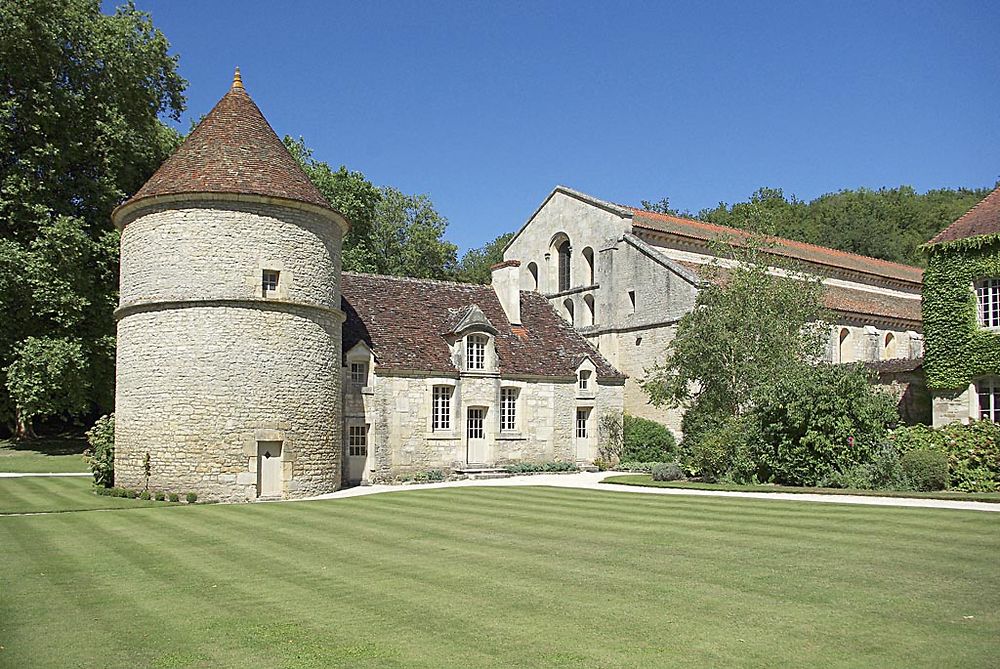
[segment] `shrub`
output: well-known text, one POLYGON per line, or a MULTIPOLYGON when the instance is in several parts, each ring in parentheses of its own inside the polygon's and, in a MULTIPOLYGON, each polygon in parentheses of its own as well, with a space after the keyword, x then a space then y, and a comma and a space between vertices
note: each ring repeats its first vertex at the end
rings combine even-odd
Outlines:
POLYGON ((159 501, 163 501, 167 498, 165 493, 161 491, 157 491, 155 494, 155 500, 159 501))
POLYGON ((554 462, 537 463, 527 462, 514 463, 503 467, 509 473, 551 473, 577 471, 580 469, 575 462, 560 461, 554 462))
POLYGON ((893 443, 888 441, 882 443, 876 450, 870 462, 850 466, 844 470, 835 470, 820 484, 826 487, 879 490, 912 490, 912 486, 900 463, 901 455, 893 443))
POLYGON ((724 420, 713 429, 705 429, 699 434, 699 438, 690 445, 691 451, 688 457, 689 470, 708 482, 723 480, 738 483, 755 483, 759 481, 757 464, 750 455, 759 440, 757 427, 754 421, 748 418, 738 419, 729 418, 724 420))
POLYGON ((92 472, 96 485, 107 488, 113 487, 114 483, 114 414, 103 416, 97 420, 92 428, 85 433, 89 446, 84 455, 88 465, 92 472))
POLYGON ((598 427, 598 456, 595 460, 595 466, 602 470, 614 467, 621 459, 621 455, 624 443, 623 436, 623 414, 616 412, 605 412, 600 419, 598 427))
POLYGON ((139 499, 144 500, 149 500, 151 499, 151 495, 149 491, 142 491, 139 496, 139 499))
POLYGON ((168 498, 170 502, 179 502, 179 497, 178 493, 172 492, 173 493, 169 493, 168 498))
POLYGON ((617 470, 630 472, 651 473, 654 466, 662 463, 656 462, 647 462, 623 461, 616 467, 617 470))
POLYGON ((871 461, 877 447, 884 439, 888 429, 899 421, 895 402, 887 393, 870 385, 867 371, 859 366, 821 364, 802 368, 798 373, 784 376, 760 393, 754 415, 761 435, 750 456, 759 465, 763 479, 790 485, 816 485, 834 473, 871 461))
POLYGON ((430 482, 445 481, 445 475, 443 471, 435 469, 435 470, 420 471, 414 475, 413 480, 417 482, 430 482))
POLYGON ((953 423, 937 429, 921 425, 898 428, 891 433, 889 439, 904 453, 914 450, 937 450, 943 452, 948 459, 951 488, 969 492, 989 492, 1000 490, 1000 425, 991 421, 972 421, 969 425, 953 423))
POLYGON ((136 490, 128 489, 125 496, 131 499, 136 499, 138 498, 140 494, 138 490, 136 490))
POLYGON ((942 490, 948 487, 949 479, 949 465, 948 458, 943 452, 927 449, 916 449, 908 452, 901 458, 900 463, 903 472, 916 490, 925 491, 931 491, 942 490))
POLYGON ((678 463, 661 463, 654 464, 651 471, 653 481, 675 481, 685 478, 684 472, 678 463))
POLYGON ((187 503, 192 504, 196 503, 198 497, 197 493, 193 492, 188 492, 186 495, 186 499, 187 503))
POLYGON ((624 461, 651 462, 667 462, 673 460, 676 456, 676 440, 671 432, 663 425, 654 421, 626 414, 623 419, 623 447, 619 458, 624 461))

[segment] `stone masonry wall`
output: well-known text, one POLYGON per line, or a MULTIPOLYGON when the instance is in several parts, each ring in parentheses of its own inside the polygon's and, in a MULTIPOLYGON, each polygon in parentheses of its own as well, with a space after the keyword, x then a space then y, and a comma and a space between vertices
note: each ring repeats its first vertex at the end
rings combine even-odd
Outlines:
POLYGON ((145 486, 144 459, 149 453, 150 489, 198 493, 201 498, 236 502, 257 497, 257 442, 282 441, 281 496, 298 497, 332 491, 340 485, 341 447, 341 315, 339 306, 340 229, 331 221, 291 208, 219 201, 186 208, 151 210, 128 223, 122 233, 121 280, 116 401, 116 481, 127 487, 145 486), (280 271, 279 289, 266 297, 261 290, 261 269, 280 271))

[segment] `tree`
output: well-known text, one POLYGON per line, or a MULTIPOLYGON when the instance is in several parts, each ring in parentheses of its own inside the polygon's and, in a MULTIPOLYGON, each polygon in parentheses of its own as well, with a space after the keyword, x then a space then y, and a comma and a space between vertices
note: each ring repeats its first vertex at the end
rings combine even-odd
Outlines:
MULTIPOLYGON (((740 417, 753 409, 756 392, 795 366, 805 364, 819 356, 827 332, 824 310, 821 305, 822 284, 788 266, 785 277, 769 272, 776 259, 764 252, 758 237, 743 247, 721 245, 737 263, 730 269, 715 268, 715 279, 699 291, 694 309, 682 318, 664 361, 650 369, 642 384, 654 405, 688 406, 689 420, 686 416, 685 438, 697 430, 691 421, 703 421, 708 425, 721 419, 740 417)), ((758 210, 753 216, 764 223, 768 219, 758 210)))
POLYGON ((447 226, 447 220, 437 212, 426 195, 407 195, 395 188, 387 186, 380 189, 382 196, 376 207, 370 241, 376 273, 421 278, 445 279, 452 275, 456 267, 457 246, 442 239, 447 226))
POLYGON ((20 436, 31 434, 33 417, 110 409, 113 393, 113 309, 117 299, 117 235, 110 222, 111 209, 139 188, 179 143, 179 135, 159 121, 161 112, 177 120, 183 110, 185 81, 177 74, 177 61, 165 37, 130 2, 112 15, 101 14, 99 0, 0 0, 0 175, 0 323, 0 421, 17 425, 20 436))
POLYGON ((503 250, 506 245, 513 237, 515 233, 509 232, 500 235, 482 247, 470 249, 462 256, 455 273, 455 279, 460 282, 480 284, 491 284, 492 272, 491 267, 503 261, 503 250))
POLYGON ((284 143, 310 179, 337 210, 344 214, 353 225, 344 243, 343 270, 426 278, 447 278, 455 271, 457 247, 443 239, 448 221, 437 212, 427 195, 407 195, 392 187, 376 187, 360 172, 352 171, 343 165, 335 171, 327 163, 316 159, 301 137, 297 140, 285 136, 284 143))

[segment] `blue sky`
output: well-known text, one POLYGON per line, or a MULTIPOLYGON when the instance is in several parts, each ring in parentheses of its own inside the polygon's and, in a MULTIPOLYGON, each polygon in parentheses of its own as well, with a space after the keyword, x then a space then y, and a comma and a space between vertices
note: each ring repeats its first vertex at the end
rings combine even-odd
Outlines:
POLYGON ((428 195, 450 222, 448 237, 465 250, 520 226, 555 185, 562 184, 627 205, 668 196, 673 206, 691 210, 747 198, 758 186, 778 187, 807 199, 844 188, 911 185, 918 189, 992 185, 1000 176, 1000 54, 996 45, 1000 16, 989 2, 488 2, 137 1, 171 42, 189 86, 187 112, 181 128, 208 111, 229 87, 234 66, 240 65, 247 89, 279 134, 302 135, 318 159, 364 172, 373 182, 428 195))

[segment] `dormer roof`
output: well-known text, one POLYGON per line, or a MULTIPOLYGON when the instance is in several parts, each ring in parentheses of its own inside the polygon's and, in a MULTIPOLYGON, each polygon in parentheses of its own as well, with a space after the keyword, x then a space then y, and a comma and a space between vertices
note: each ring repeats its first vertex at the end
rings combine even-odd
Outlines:
POLYGON ((186 194, 224 194, 257 196, 304 203, 331 211, 336 211, 310 180, 284 145, 244 88, 237 69, 232 87, 196 127, 172 156, 166 160, 134 196, 116 210, 116 215, 124 208, 147 199, 186 194))

